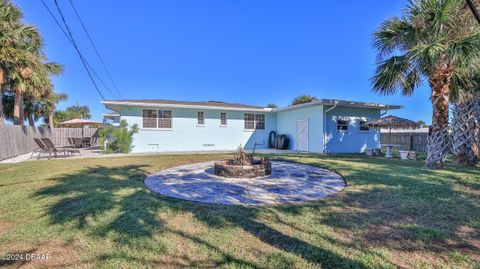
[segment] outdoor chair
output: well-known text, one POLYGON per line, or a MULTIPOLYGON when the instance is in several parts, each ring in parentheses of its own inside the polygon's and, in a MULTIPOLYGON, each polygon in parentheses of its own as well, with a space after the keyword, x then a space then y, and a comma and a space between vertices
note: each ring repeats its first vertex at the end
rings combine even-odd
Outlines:
POLYGON ((98 146, 98 137, 92 137, 91 140, 91 146, 98 146))
POLYGON ((68 139, 67 137, 68 143, 69 143, 71 147, 75 147, 75 143, 73 139, 74 138, 69 137, 68 139))
POLYGON ((83 139, 81 138, 71 138, 73 142, 74 147, 77 148, 82 148, 83 146, 83 139))
POLYGON ((38 149, 34 150, 31 155, 30 158, 32 158, 35 153, 38 153, 37 160, 39 159, 42 153, 49 153, 48 149, 44 144, 39 138, 33 138, 38 147, 38 149))
POLYGON ((91 147, 91 143, 92 139, 91 137, 86 137, 88 138, 83 138, 83 143, 85 148, 89 148, 91 147))
POLYGON ((71 154, 75 153, 81 154, 80 150, 67 147, 56 147, 53 143, 49 138, 42 138, 41 140, 46 147, 49 154, 49 159, 51 158, 52 152, 56 158, 57 156, 58 158, 58 153, 61 152, 63 152, 65 157, 67 157, 67 153, 71 154))

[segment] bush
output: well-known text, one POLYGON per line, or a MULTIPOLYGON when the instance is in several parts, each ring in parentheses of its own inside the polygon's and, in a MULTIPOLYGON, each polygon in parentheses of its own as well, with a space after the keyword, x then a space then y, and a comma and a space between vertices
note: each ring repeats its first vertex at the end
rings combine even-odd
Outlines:
POLYGON ((292 101, 292 105, 296 105, 306 103, 312 102, 318 100, 315 96, 305 95, 302 95, 298 96, 292 101))
POLYGON ((129 153, 133 148, 132 144, 132 140, 133 134, 138 133, 138 128, 135 123, 129 130, 126 120, 121 120, 119 127, 112 126, 108 126, 100 130, 101 146, 104 147, 103 150, 108 153, 129 153))

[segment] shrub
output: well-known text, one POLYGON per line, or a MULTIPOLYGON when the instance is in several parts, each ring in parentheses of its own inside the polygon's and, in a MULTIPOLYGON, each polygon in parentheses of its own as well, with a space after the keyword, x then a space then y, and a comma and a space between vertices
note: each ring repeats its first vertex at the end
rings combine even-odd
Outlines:
POLYGON ((129 130, 126 120, 122 120, 118 127, 114 126, 108 126, 100 130, 101 144, 105 152, 110 153, 114 152, 117 153, 129 153, 133 148, 132 144, 132 140, 133 134, 138 133, 138 128, 135 123, 129 130))
POLYGON ((312 102, 318 100, 315 96, 305 95, 302 95, 298 96, 292 101, 292 105, 296 105, 306 103, 312 102))

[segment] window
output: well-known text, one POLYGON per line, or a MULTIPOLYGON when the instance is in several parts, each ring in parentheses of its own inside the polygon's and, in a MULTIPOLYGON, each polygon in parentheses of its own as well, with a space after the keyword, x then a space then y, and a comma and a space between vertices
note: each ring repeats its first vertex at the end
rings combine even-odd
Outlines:
POLYGON ((248 130, 253 130, 255 127, 254 114, 244 114, 244 128, 248 130))
POLYGON ((143 110, 143 128, 168 128, 168 129, 172 128, 172 114, 170 110, 143 110))
POLYGON ((337 120, 337 130, 342 131, 347 131, 348 129, 348 121, 346 120, 337 120))
POLYGON ((168 128, 168 129, 172 128, 172 112, 169 110, 159 110, 158 113, 158 128, 168 128))
POLYGON ((199 111, 198 113, 197 111, 197 124, 200 125, 204 125, 205 123, 204 112, 199 111))
POLYGON ((369 131, 369 127, 367 125, 367 121, 361 120, 359 120, 359 130, 362 131, 369 131))
POLYGON ((143 110, 143 128, 157 128, 157 111, 155 110, 143 110))
POLYGON ((263 114, 256 114, 255 116, 255 120, 256 124, 255 125, 255 129, 259 129, 261 130, 265 129, 265 115, 263 114))
POLYGON ((244 114, 244 128, 247 130, 253 130, 253 129, 257 130, 261 130, 265 129, 265 115, 263 114, 251 114, 248 113, 244 114))
POLYGON ((221 112, 223 113, 220 113, 220 125, 222 126, 226 126, 227 124, 227 116, 225 112, 221 112))

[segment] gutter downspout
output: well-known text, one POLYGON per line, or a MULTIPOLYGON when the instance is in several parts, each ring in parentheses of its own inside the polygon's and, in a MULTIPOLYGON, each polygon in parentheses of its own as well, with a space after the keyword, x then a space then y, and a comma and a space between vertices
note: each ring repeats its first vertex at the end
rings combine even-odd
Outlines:
POLYGON ((324 110, 323 125, 323 154, 327 153, 326 152, 326 117, 327 113, 335 108, 336 108, 339 103, 339 101, 335 101, 334 106, 330 108, 325 111, 324 110))

